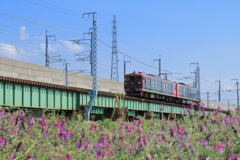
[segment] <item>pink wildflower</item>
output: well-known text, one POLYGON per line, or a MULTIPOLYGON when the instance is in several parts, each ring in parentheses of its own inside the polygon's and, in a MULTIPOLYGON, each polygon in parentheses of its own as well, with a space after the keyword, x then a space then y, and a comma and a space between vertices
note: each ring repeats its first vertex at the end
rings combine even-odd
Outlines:
POLYGON ((218 106, 218 112, 221 112, 222 110, 222 108, 218 106))
POLYGON ((217 116, 219 114, 215 111, 213 111, 213 116, 217 116))
POLYGON ((137 126, 139 127, 142 123, 142 122, 141 118, 138 122, 137 126))
POLYGON ((219 143, 216 147, 216 150, 220 152, 223 152, 223 144, 219 143))
POLYGON ((134 130, 135 129, 131 128, 129 129, 128 130, 129 134, 130 133, 134 132, 134 130))
POLYGON ((237 154, 233 154, 232 159, 234 160, 238 160, 238 155, 237 154))
POLYGON ((34 132, 30 132, 28 135, 30 139, 31 138, 35 135, 34 132))
POLYGON ((66 138, 68 138, 72 136, 72 130, 68 131, 66 131, 66 138))
POLYGON ((113 151, 108 151, 110 150, 106 149, 105 152, 107 155, 111 157, 112 155, 113 157, 113 151))
POLYGON ((42 131, 43 132, 44 132, 44 128, 45 128, 43 123, 42 122, 40 127, 42 131))
POLYGON ((136 125, 138 121, 137 120, 133 120, 133 125, 136 125))
POLYGON ((92 123, 90 130, 92 131, 96 131, 96 126, 93 124, 92 123))
POLYGON ((0 110, 0 114, 4 114, 5 112, 5 110, 0 110))
POLYGON ((91 150, 91 146, 92 142, 91 140, 88 140, 88 142, 85 148, 86 149, 89 151, 91 150))
POLYGON ((161 135, 163 136, 161 137, 162 141, 166 141, 166 136, 165 135, 161 135))
POLYGON ((11 153, 11 154, 6 157, 12 158, 10 159, 13 160, 15 156, 14 157, 14 152, 11 153))
POLYGON ((176 130, 173 128, 172 124, 170 124, 169 127, 170 133, 170 137, 174 137, 174 134, 176 130))
POLYGON ((69 154, 68 152, 67 155, 64 159, 65 160, 70 160, 71 156, 70 152, 69 154))
POLYGON ((27 122, 29 126, 29 127, 33 127, 35 123, 35 119, 33 118, 26 118, 27 122))
POLYGON ((11 119, 13 118, 13 115, 11 114, 9 114, 8 118, 11 119))
POLYGON ((230 147, 230 141, 226 141, 226 145, 229 149, 230 147))
POLYGON ((63 125, 60 129, 60 135, 61 135, 65 134, 65 127, 63 125))
POLYGON ((204 132, 205 128, 206 127, 202 124, 199 125, 200 131, 200 132, 204 132))
POLYGON ((148 155, 146 158, 146 160, 153 160, 152 156, 148 155))
POLYGON ((188 106, 189 109, 193 109, 193 104, 191 103, 189 103, 188 106))
POLYGON ((0 146, 4 146, 8 143, 7 142, 3 137, 0 137, 0 146))
POLYGON ((125 128, 126 126, 126 129, 129 129, 131 125, 130 124, 126 124, 125 128))
POLYGON ((200 111, 203 112, 204 110, 204 106, 200 106, 200 111))
POLYGON ((15 120, 14 119, 12 120, 11 121, 10 125, 14 125, 15 124, 15 120))
POLYGON ((47 146, 45 146, 44 149, 45 151, 49 151, 49 147, 47 146))
POLYGON ((183 130, 183 128, 180 124, 179 122, 177 125, 177 132, 179 136, 182 132, 183 130))
POLYGON ((54 122, 54 126, 58 128, 60 128, 61 124, 61 120, 59 118, 58 120, 54 122))

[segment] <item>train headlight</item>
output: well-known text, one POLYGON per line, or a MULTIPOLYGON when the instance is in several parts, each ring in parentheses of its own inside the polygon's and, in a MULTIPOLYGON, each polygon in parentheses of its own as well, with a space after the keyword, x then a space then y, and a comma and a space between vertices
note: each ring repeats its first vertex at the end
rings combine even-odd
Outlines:
POLYGON ((138 84, 141 84, 141 82, 138 82, 138 84))

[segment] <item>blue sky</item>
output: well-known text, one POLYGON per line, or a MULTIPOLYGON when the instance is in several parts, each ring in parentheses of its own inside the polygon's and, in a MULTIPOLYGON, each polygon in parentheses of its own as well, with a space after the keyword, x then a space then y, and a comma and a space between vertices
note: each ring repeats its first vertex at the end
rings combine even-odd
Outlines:
MULTIPOLYGON (((223 91, 236 89, 236 87, 231 79, 239 78, 240 29, 240 1, 206 0, 196 1, 171 1, 153 0, 149 1, 137 0, 128 1, 124 0, 118 1, 106 0, 96 1, 68 0, 13 0, 9 1, 0 1, 0 7, 1 13, 34 22, 55 27, 76 31, 77 33, 34 24, 5 16, 0 14, 0 56, 41 65, 45 65, 45 36, 47 28, 49 35, 56 35, 56 40, 50 37, 49 44, 49 52, 61 55, 70 65, 68 70, 87 70, 86 74, 90 74, 90 67, 89 62, 76 61, 77 57, 75 54, 88 50, 90 46, 84 45, 81 46, 70 43, 69 40, 79 39, 83 39, 83 33, 88 31, 92 24, 91 18, 86 17, 82 18, 82 13, 93 12, 97 12, 98 30, 98 38, 110 45, 112 41, 112 21, 113 15, 116 15, 117 21, 117 26, 118 50, 138 60, 155 67, 158 67, 156 61, 153 65, 153 59, 158 59, 161 54, 162 65, 162 69, 180 74, 173 74, 168 76, 169 80, 188 84, 192 84, 192 80, 180 79, 189 76, 192 71, 196 68, 189 63, 199 62, 201 71, 201 93, 210 92, 210 100, 217 100, 217 94, 218 86, 214 81, 221 79, 221 86, 223 91)), ((111 48, 98 41, 98 76, 110 79, 111 71, 111 48)), ((158 74, 157 70, 141 64, 126 57, 127 61, 132 61, 132 65, 127 65, 127 73, 135 71, 140 71, 153 74, 158 74)), ((230 103, 236 104, 236 93, 222 92, 222 99, 230 99, 230 103)), ((119 80, 123 82, 123 67, 124 55, 119 53, 119 80)), ((63 64, 59 62, 50 64, 50 67, 63 69, 63 64)), ((206 99, 206 94, 201 96, 206 99)))

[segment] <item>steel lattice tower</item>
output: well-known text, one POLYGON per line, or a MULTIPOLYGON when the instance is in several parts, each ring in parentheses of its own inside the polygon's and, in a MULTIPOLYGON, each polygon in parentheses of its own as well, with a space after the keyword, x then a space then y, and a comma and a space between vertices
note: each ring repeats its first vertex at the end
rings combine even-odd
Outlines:
POLYGON ((118 60, 117 45, 117 34, 116 27, 117 29, 116 24, 116 17, 114 14, 113 19, 113 24, 112 39, 112 52, 111 67, 111 80, 115 80, 118 81, 118 60))
POLYGON ((91 66, 92 84, 92 89, 91 98, 87 105, 85 109, 84 118, 85 116, 85 121, 89 121, 90 119, 90 113, 93 105, 98 93, 98 88, 97 71, 97 22, 95 18, 95 16, 96 12, 93 12, 89 13, 84 13, 83 16, 87 14, 88 15, 92 15, 93 27, 92 25, 91 31, 92 29, 91 36, 91 57, 90 55, 91 62, 91 66))
POLYGON ((200 66, 198 62, 196 63, 190 63, 190 66, 192 64, 197 66, 197 67, 195 71, 195 88, 199 89, 198 90, 198 96, 200 100, 201 96, 200 98, 201 94, 200 93, 200 66))

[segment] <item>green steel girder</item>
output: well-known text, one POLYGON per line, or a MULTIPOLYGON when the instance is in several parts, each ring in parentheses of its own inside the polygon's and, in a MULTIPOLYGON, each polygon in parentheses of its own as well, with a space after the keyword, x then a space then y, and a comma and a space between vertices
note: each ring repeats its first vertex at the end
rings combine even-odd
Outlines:
MULTIPOLYGON (((0 82, 0 105, 7 106, 14 106, 34 108, 50 109, 71 110, 78 110, 79 106, 82 105, 86 106, 90 99, 89 95, 85 93, 80 92, 63 90, 59 89, 47 88, 39 86, 35 86, 23 84, 17 84, 9 82, 0 82)), ((165 113, 174 113, 178 114, 183 113, 184 108, 175 106, 154 103, 152 102, 141 101, 126 99, 122 99, 122 107, 128 107, 129 112, 128 115, 136 115, 135 111, 152 111, 156 113, 160 113, 160 107, 163 107, 165 113)), ((115 104, 115 97, 101 96, 99 95, 96 99, 93 106, 94 107, 91 113, 96 114, 103 114, 104 108, 113 108, 115 104)))

